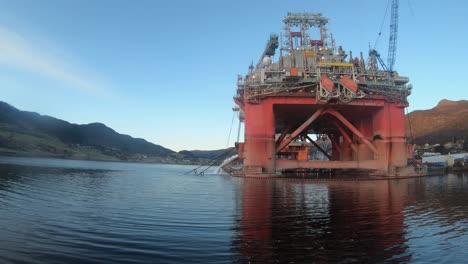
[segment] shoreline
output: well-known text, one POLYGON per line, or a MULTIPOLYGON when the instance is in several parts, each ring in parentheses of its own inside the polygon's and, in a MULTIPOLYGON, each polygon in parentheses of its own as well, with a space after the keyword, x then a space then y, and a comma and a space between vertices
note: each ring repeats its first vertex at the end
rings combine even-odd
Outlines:
POLYGON ((74 156, 72 157, 67 157, 67 156, 42 153, 36 153, 20 152, 12 150, 0 150, 0 157, 8 157, 31 158, 42 158, 61 159, 66 160, 87 161, 110 162, 130 163, 147 164, 157 164, 180 165, 191 165, 193 166, 202 164, 202 162, 198 163, 187 163, 165 162, 148 161, 128 160, 123 160, 115 158, 116 159, 101 159, 97 158, 79 157, 74 156))

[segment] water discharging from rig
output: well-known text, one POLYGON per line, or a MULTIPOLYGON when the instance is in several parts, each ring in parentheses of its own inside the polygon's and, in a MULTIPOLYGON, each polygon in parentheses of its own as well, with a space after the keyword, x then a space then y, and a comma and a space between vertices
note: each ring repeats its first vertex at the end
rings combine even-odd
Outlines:
POLYGON ((247 263, 286 263, 339 262, 343 263, 410 262, 460 263, 466 260, 468 236, 468 176, 463 174, 396 180, 332 182, 310 182, 298 180, 267 180, 236 178, 224 175, 206 175, 202 177, 182 174, 193 167, 185 166, 33 159, 0 158, 0 263, 247 263))

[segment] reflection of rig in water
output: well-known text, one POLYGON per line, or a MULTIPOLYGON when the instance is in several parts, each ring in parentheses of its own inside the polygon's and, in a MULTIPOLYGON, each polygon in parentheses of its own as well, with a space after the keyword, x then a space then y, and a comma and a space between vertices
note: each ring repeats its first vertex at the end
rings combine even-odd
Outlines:
POLYGON ((407 97, 412 89, 408 78, 400 76, 386 67, 377 51, 371 50, 366 64, 361 51, 360 58, 354 57, 350 51, 349 55, 340 47, 336 47, 332 34, 327 31, 326 25, 328 20, 319 14, 289 13, 284 19, 284 32, 281 39, 280 55, 277 63, 272 60, 280 44, 278 35, 272 34, 261 57, 255 67, 251 64, 247 77, 239 76, 237 94, 234 99, 241 113, 240 119, 245 122, 245 143, 237 143, 238 153, 238 160, 243 162, 242 171, 237 173, 245 176, 278 175, 290 170, 339 169, 354 169, 367 170, 383 175, 408 174, 408 147, 406 143, 406 134, 404 108, 408 106, 407 97), (324 150, 313 137, 326 136, 331 144, 331 150, 324 150), (326 159, 314 159, 310 153, 311 149, 320 151, 326 159), (313 30, 318 31, 321 39, 312 39, 313 30))

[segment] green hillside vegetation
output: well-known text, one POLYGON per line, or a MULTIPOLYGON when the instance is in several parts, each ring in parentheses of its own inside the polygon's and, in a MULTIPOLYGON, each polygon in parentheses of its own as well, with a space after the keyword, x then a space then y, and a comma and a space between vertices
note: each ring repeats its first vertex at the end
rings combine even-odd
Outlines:
POLYGON ((93 123, 84 125, 72 124, 62 120, 32 112, 21 111, 6 103, 0 101, 0 154, 7 155, 66 158, 75 159, 118 161, 130 161, 163 163, 196 164, 208 160, 194 155, 179 153, 144 140, 126 135, 120 134, 101 123, 93 123))

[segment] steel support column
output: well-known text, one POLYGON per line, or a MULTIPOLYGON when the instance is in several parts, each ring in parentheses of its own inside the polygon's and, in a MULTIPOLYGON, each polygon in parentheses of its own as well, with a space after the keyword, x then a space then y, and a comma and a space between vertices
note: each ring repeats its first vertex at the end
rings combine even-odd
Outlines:
POLYGON ((269 173, 275 173, 275 126, 273 108, 271 101, 267 100, 264 100, 259 103, 245 103, 245 146, 244 173, 252 174, 269 173))

